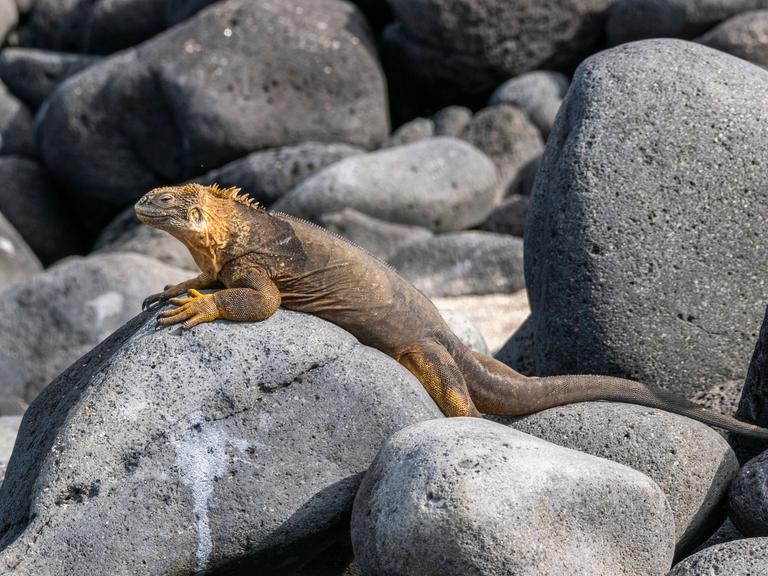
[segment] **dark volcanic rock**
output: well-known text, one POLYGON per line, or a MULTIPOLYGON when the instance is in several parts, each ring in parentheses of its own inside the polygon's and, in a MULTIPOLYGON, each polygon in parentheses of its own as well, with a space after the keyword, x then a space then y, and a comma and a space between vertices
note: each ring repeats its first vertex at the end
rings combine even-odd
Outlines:
POLYGON ((0 155, 11 155, 15 154, 33 157, 37 155, 37 150, 34 143, 33 128, 33 117, 31 111, 3 85, 0 85, 0 155))
POLYGON ((760 66, 768 67, 768 10, 759 10, 746 12, 733 17, 696 39, 696 41, 703 44, 749 61, 760 66))
POLYGON ((522 374, 529 376, 535 376, 535 353, 534 322, 530 315, 517 330, 510 337, 502 347, 495 355, 496 358, 522 374))
POLYGON ((133 46, 162 31, 166 26, 166 11, 169 0, 35 0, 27 24, 23 30, 22 43, 27 46, 59 51, 107 54, 133 46))
POLYGON ((189 20, 136 47, 113 56, 84 71, 52 95, 38 117, 42 153, 50 169, 79 193, 120 205, 128 204, 155 185, 185 181, 257 150, 311 141, 345 142, 370 148, 384 139, 389 132, 384 81, 365 20, 355 7, 339 0, 227 0, 204 9, 189 20))
POLYGON ((729 502, 730 508, 730 517, 740 532, 749 537, 760 536, 768 536, 768 450, 744 464, 731 486, 729 502))
POLYGON ((690 38, 702 33, 718 23, 739 13, 754 9, 768 8, 768 0, 617 0, 610 11, 606 27, 609 43, 616 44, 648 38, 665 37, 690 38))
POLYGON ((61 82, 100 60, 97 56, 64 53, 25 48, 8 48, 0 52, 0 80, 7 85, 10 91, 28 106, 36 110, 61 82))
POLYGON ((474 231, 435 235, 429 240, 408 244, 397 252, 390 260, 390 264, 402 275, 428 296, 455 296, 473 294, 512 293, 525 287, 523 268, 523 241, 508 235, 474 231))
POLYGON ((600 44, 607 10, 615 0, 452 0, 390 0, 397 23, 385 30, 384 41, 389 65, 403 70, 405 76, 420 88, 447 99, 468 95, 487 94, 504 80, 534 69, 555 69, 574 64, 600 44))
POLYGON ((281 310, 268 321, 253 323, 211 322, 184 333, 176 327, 156 331, 154 313, 140 315, 58 377, 26 412, 0 494, 1 537, 0 574, 27 575, 131 576, 192 575, 210 568, 211 573, 308 574, 329 576, 342 572, 312 572, 314 560, 348 540, 349 517, 357 487, 380 445, 397 429, 441 414, 419 382, 407 370, 381 352, 362 345, 347 332, 316 317, 281 310))
POLYGON ((490 212, 497 197, 498 180, 495 166, 487 156, 468 143, 452 138, 443 137, 424 140, 407 145, 390 148, 342 160, 311 177, 276 203, 273 209, 309 219, 316 219, 323 214, 340 211, 348 207, 386 221, 425 227, 435 231, 459 230, 481 223, 490 212))
MULTIPOLYGON (((737 418, 758 424, 764 427, 768 427, 768 307, 758 336, 741 393, 736 414, 737 418)), ((768 448, 768 444, 764 441, 735 436, 733 438, 740 460, 743 462, 759 454, 768 448)))
POLYGON ((7 464, 13 448, 21 420, 21 416, 4 416, 0 418, 0 483, 3 480, 7 464))
POLYGON ((91 349, 139 311, 144 297, 161 290, 164 285, 178 283, 194 275, 166 265, 143 255, 123 253, 69 259, 0 294, 0 397, 5 400, 0 406, 8 414, 18 414, 63 369, 91 349))
POLYGON ((506 199, 491 212, 484 222, 480 225, 480 229, 485 231, 511 235, 523 238, 529 201, 528 197, 518 194, 514 194, 506 199))
POLYGON ((319 219, 320 223, 331 231, 347 239, 366 250, 383 261, 387 261, 406 245, 427 240, 433 237, 433 233, 426 228, 392 223, 376 219, 350 208, 338 212, 323 214, 319 219))
POLYGON ((40 262, 17 231, 0 212, 0 292, 42 270, 40 262))
POLYGON ((0 157, 0 179, 4 183, 0 189, 0 211, 13 225, 44 264, 48 264, 62 257, 82 251, 85 247, 80 228, 75 222, 66 201, 54 188, 45 170, 37 163, 29 159, 12 156, 0 157))
POLYGON ((674 543, 674 523, 668 504, 659 487, 644 474, 607 460, 564 448, 497 424, 475 418, 449 418, 415 424, 389 437, 366 474, 353 506, 352 538, 356 559, 364 574, 464 576, 468 575, 607 576, 664 576, 671 562, 674 543))
POLYGON ((542 133, 546 137, 550 132, 569 84, 568 78, 563 73, 548 71, 535 71, 520 75, 505 82, 492 94, 489 104, 493 105, 504 104, 511 104, 523 110, 542 133))
POLYGON ((584 452, 626 465, 647 475, 656 482, 666 495, 674 514, 678 553, 689 549, 704 540, 724 519, 729 484, 740 468, 734 453, 724 438, 712 428, 688 418, 654 409, 623 403, 601 402, 583 402, 542 411, 510 422, 513 428, 565 447, 584 452))
POLYGON ((269 206, 316 172, 338 161, 364 152, 361 148, 344 144, 329 144, 308 142, 297 145, 255 152, 195 179, 195 181, 206 184, 217 183, 223 187, 238 186, 251 197, 264 205, 269 206))
POLYGON ((588 59, 578 69, 547 145, 529 208, 525 242, 526 278, 535 326, 536 374, 592 373, 624 376, 671 389, 687 397, 714 384, 742 377, 756 338, 768 291, 768 261, 760 241, 768 223, 766 195, 768 143, 762 126, 768 122, 768 109, 753 104, 768 88, 768 72, 729 55, 696 44, 675 40, 651 40, 621 46, 588 59))
POLYGON ((737 410, 742 390, 744 384, 743 380, 733 380, 718 384, 706 389, 698 392, 689 399, 701 405, 721 413, 731 415, 735 415, 737 410))
POLYGON ((531 122, 525 113, 515 106, 503 104, 487 108, 478 112, 462 134, 462 138, 471 143, 495 162, 500 178, 499 184, 503 194, 507 194, 517 189, 523 169, 542 154, 544 145, 540 132, 531 122))
POLYGON ((768 563, 768 538, 750 538, 719 544, 705 549, 685 559, 679 563, 669 572, 668 576, 762 576, 768 563))

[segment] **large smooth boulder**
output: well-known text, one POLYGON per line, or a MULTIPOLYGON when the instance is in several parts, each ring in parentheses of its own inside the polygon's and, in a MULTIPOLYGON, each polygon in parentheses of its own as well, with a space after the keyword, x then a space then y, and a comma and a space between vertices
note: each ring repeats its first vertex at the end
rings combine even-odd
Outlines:
POLYGON ((26 413, 0 495, 0 547, 0 574, 29 575, 131 576, 189 575, 201 573, 326 574, 342 573, 302 570, 327 550, 348 542, 349 516, 361 477, 387 436, 420 420, 440 417, 440 412, 419 382, 401 365, 377 350, 362 345, 349 333, 316 317, 281 310, 268 320, 257 323, 210 322, 185 332, 176 327, 157 330, 153 311, 137 317, 68 369, 44 391, 26 413))
POLYGON ((727 20, 695 40, 700 43, 744 59, 763 67, 768 67, 768 10, 756 10, 742 13, 727 20))
POLYGON ((46 265, 65 256, 80 252, 85 248, 82 226, 77 224, 74 215, 76 211, 69 201, 61 194, 43 166, 32 160, 17 156, 0 156, 0 180, 3 184, 0 188, 0 211, 9 220, 40 259, 46 265))
POLYGON ((41 264, 30 248, 26 244, 21 236, 5 217, 0 212, 0 292, 1 292, 42 270, 41 264))
POLYGON ((406 244, 388 261, 400 274, 428 296, 457 296, 517 292, 525 287, 523 268, 523 240, 508 235, 477 231, 468 231, 437 235, 427 240, 406 244))
POLYGON ((768 536, 768 450, 744 464, 732 484, 729 497, 730 516, 739 531, 747 536, 768 536))
POLYGON ((33 110, 38 109, 43 102, 63 81, 100 60, 97 56, 56 52, 37 49, 23 48, 7 48, 0 52, 0 78, 13 94, 33 110))
POLYGON ((395 576, 422 574, 510 576, 529 573, 541 576, 664 575, 671 564, 674 544, 674 522, 666 499, 659 487, 645 475, 613 462, 557 446, 498 424, 479 419, 452 418, 415 424, 395 434, 385 443, 366 475, 356 498, 352 518, 352 540, 356 559, 364 574, 395 576))
POLYGON ((700 45, 677 40, 651 40, 619 46, 588 59, 577 70, 538 171, 529 208, 525 240, 526 276, 535 327, 536 374, 593 373, 623 376, 668 388, 687 397, 716 383, 742 377, 757 334, 768 289, 768 261, 760 241, 768 224, 768 162, 768 143, 763 126, 768 120, 768 107, 754 105, 768 89, 768 72, 749 63, 700 45))
POLYGON ((586 402, 551 409, 511 421, 510 425, 516 429, 565 447, 584 452, 626 465, 647 475, 657 483, 666 495, 674 514, 678 553, 689 549, 702 541, 722 523, 726 513, 725 503, 730 482, 735 478, 739 468, 738 460, 725 439, 714 430, 699 422, 674 414, 631 404, 600 402, 586 402))
POLYGON ((436 231, 459 230, 481 222, 492 209, 497 193, 497 171, 489 158, 470 144, 453 138, 444 137, 430 139, 349 158, 336 163, 308 179, 273 205, 273 209, 306 218, 315 219, 323 214, 353 208, 360 212, 386 221, 421 226, 436 231))
POLYGON ((609 13, 606 29, 609 43, 616 44, 649 38, 671 37, 682 38, 692 38, 722 21, 742 12, 755 9, 768 8, 768 0, 616 0, 609 13))
POLYGON ((296 145, 255 152, 225 165, 195 179, 195 181, 205 184, 218 184, 222 187, 238 187, 250 197, 265 206, 269 206, 318 171, 341 160, 365 152, 361 148, 345 144, 307 142, 296 145))
POLYGON ((78 74, 53 94, 38 116, 41 150, 49 169, 79 193, 117 204, 129 204, 153 186, 187 180, 255 151, 309 141, 343 142, 370 148, 384 139, 389 131, 385 84, 367 24, 355 6, 339 0, 230 0, 207 7, 190 19, 132 49, 123 51, 78 74))
POLYGON ((607 10, 615 0, 442 0, 389 0, 397 22, 385 31, 384 41, 392 66, 403 70, 404 75, 419 86, 447 99, 468 95, 487 94, 502 82, 521 73, 538 69, 557 69, 573 65, 600 44, 607 10))
POLYGON ((138 312, 145 297, 162 289, 164 285, 177 283, 190 278, 195 274, 168 266, 146 256, 135 254, 121 253, 69 259, 0 294, 0 395, 4 399, 0 406, 0 414, 19 414, 58 373, 105 338, 138 312))
POLYGON ((108 54, 137 44, 164 30, 166 26, 166 14, 171 0, 35 0, 25 26, 22 31, 23 45, 59 51, 108 54))
POLYGON ((768 538, 752 538, 732 541, 716 545, 705 549, 685 559, 679 563, 669 572, 668 576, 759 576, 765 573, 765 568, 768 563, 768 538))

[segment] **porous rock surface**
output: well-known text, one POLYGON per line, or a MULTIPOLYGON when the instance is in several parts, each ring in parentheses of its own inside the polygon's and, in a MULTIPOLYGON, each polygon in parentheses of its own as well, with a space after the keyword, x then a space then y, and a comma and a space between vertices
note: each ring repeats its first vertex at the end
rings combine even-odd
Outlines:
POLYGON ((438 232, 459 230, 481 222, 492 209, 497 193, 497 173, 494 165, 487 156, 466 142, 451 137, 440 137, 352 157, 338 162, 309 178, 273 205, 273 209, 306 218, 314 218, 322 214, 338 211, 348 207, 385 221, 422 226, 438 232))
POLYGON ((188 20, 137 46, 116 54, 82 72, 54 93, 38 118, 42 155, 52 172, 81 194, 124 206, 155 185, 185 181, 257 150, 311 141, 345 142, 371 148, 389 134, 385 85, 365 19, 353 5, 337 0, 229 0, 207 7, 188 20))
POLYGON ((741 533, 748 537, 763 536, 768 536, 768 452, 767 450, 744 464, 731 486, 729 497, 730 517, 741 533))
POLYGON ((477 231, 467 231, 438 235, 424 241, 409 243, 398 251, 389 262, 398 272, 428 296, 456 296, 472 294, 512 293, 525 288, 525 281, 523 271, 523 240, 508 235, 477 231))
POLYGON ((749 538, 722 543, 705 549, 685 559, 679 563, 669 572, 668 576, 762 576, 768 563, 768 538, 749 538))
POLYGON ((584 452, 626 465, 647 475, 657 483, 666 495, 674 514, 678 552, 688 549, 702 541, 722 523, 726 512, 725 501, 730 483, 737 474, 739 467, 735 454, 724 438, 711 428, 688 418, 654 409, 625 403, 587 402, 554 408, 511 421, 510 425, 516 429, 565 447, 584 452))
POLYGON ((664 575, 671 564, 674 541, 674 524, 668 504, 660 488, 645 475, 621 465, 555 445, 495 423, 479 419, 451 418, 414 424, 389 438, 366 474, 355 501, 352 518, 352 538, 356 559, 364 574, 385 575, 438 574, 447 576, 473 574, 493 576, 528 574, 546 575, 664 575))
POLYGON ((754 98, 768 90, 768 73, 752 64, 700 45, 678 40, 649 40, 620 46, 591 57, 579 67, 547 144, 529 207, 525 242, 526 276, 535 327, 535 371, 539 374, 590 373, 619 375, 672 389, 687 397, 716 383, 742 377, 757 334, 768 289, 768 263, 759 241, 768 222, 765 183, 768 179, 767 142, 762 127, 768 120, 768 109, 754 106, 754 98))
POLYGON ((263 574, 303 574, 302 567, 348 538, 348 518, 359 481, 385 439, 400 428, 441 414, 418 381, 394 360, 357 342, 350 334, 315 317, 282 310, 260 323, 207 323, 185 333, 178 327, 155 330, 155 311, 138 316, 58 377, 26 412, 1 491, 0 574, 48 576, 55 574, 149 576, 195 574, 203 570, 254 571, 263 574))
MULTIPOLYGON (((741 392, 736 413, 737 418, 758 424, 763 427, 768 427, 768 307, 755 343, 754 349, 741 392)), ((732 441, 735 445, 740 461, 744 462, 768 449, 768 442, 743 437, 733 436, 732 441)))
POLYGON ((0 393, 4 400, 0 405, 1 414, 19 414, 58 373, 88 351, 141 310, 141 303, 146 296, 161 291, 164 285, 178 283, 193 276, 189 272, 168 266, 149 257, 137 254, 117 253, 83 258, 71 258, 3 292, 0 296, 0 393))
POLYGON ((40 262, 15 229, 0 212, 0 292, 27 278, 40 271, 42 267, 40 262))

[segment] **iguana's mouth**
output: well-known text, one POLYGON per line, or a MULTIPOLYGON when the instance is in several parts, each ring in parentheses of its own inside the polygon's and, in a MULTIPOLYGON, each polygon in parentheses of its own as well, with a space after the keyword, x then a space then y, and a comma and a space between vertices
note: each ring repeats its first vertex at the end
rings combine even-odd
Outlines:
POLYGON ((135 212, 137 216, 140 220, 149 220, 153 221, 158 222, 166 220, 170 218, 170 214, 159 213, 149 210, 147 210, 140 206, 135 206, 135 212))

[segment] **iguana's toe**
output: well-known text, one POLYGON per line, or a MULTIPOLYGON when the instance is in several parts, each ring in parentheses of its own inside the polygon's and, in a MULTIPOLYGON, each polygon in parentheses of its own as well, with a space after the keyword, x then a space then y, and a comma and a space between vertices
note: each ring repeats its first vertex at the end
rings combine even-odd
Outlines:
POLYGON ((142 306, 142 310, 146 311, 158 306, 162 304, 165 300, 164 293, 157 293, 150 296, 143 300, 142 306))
POLYGON ((199 324, 216 320, 220 316, 219 311, 216 305, 213 294, 202 294, 195 290, 189 290, 190 297, 184 298, 174 298, 168 301, 178 307, 162 311, 158 316, 158 324, 162 326, 169 326, 183 322, 184 329, 189 329, 199 324))

